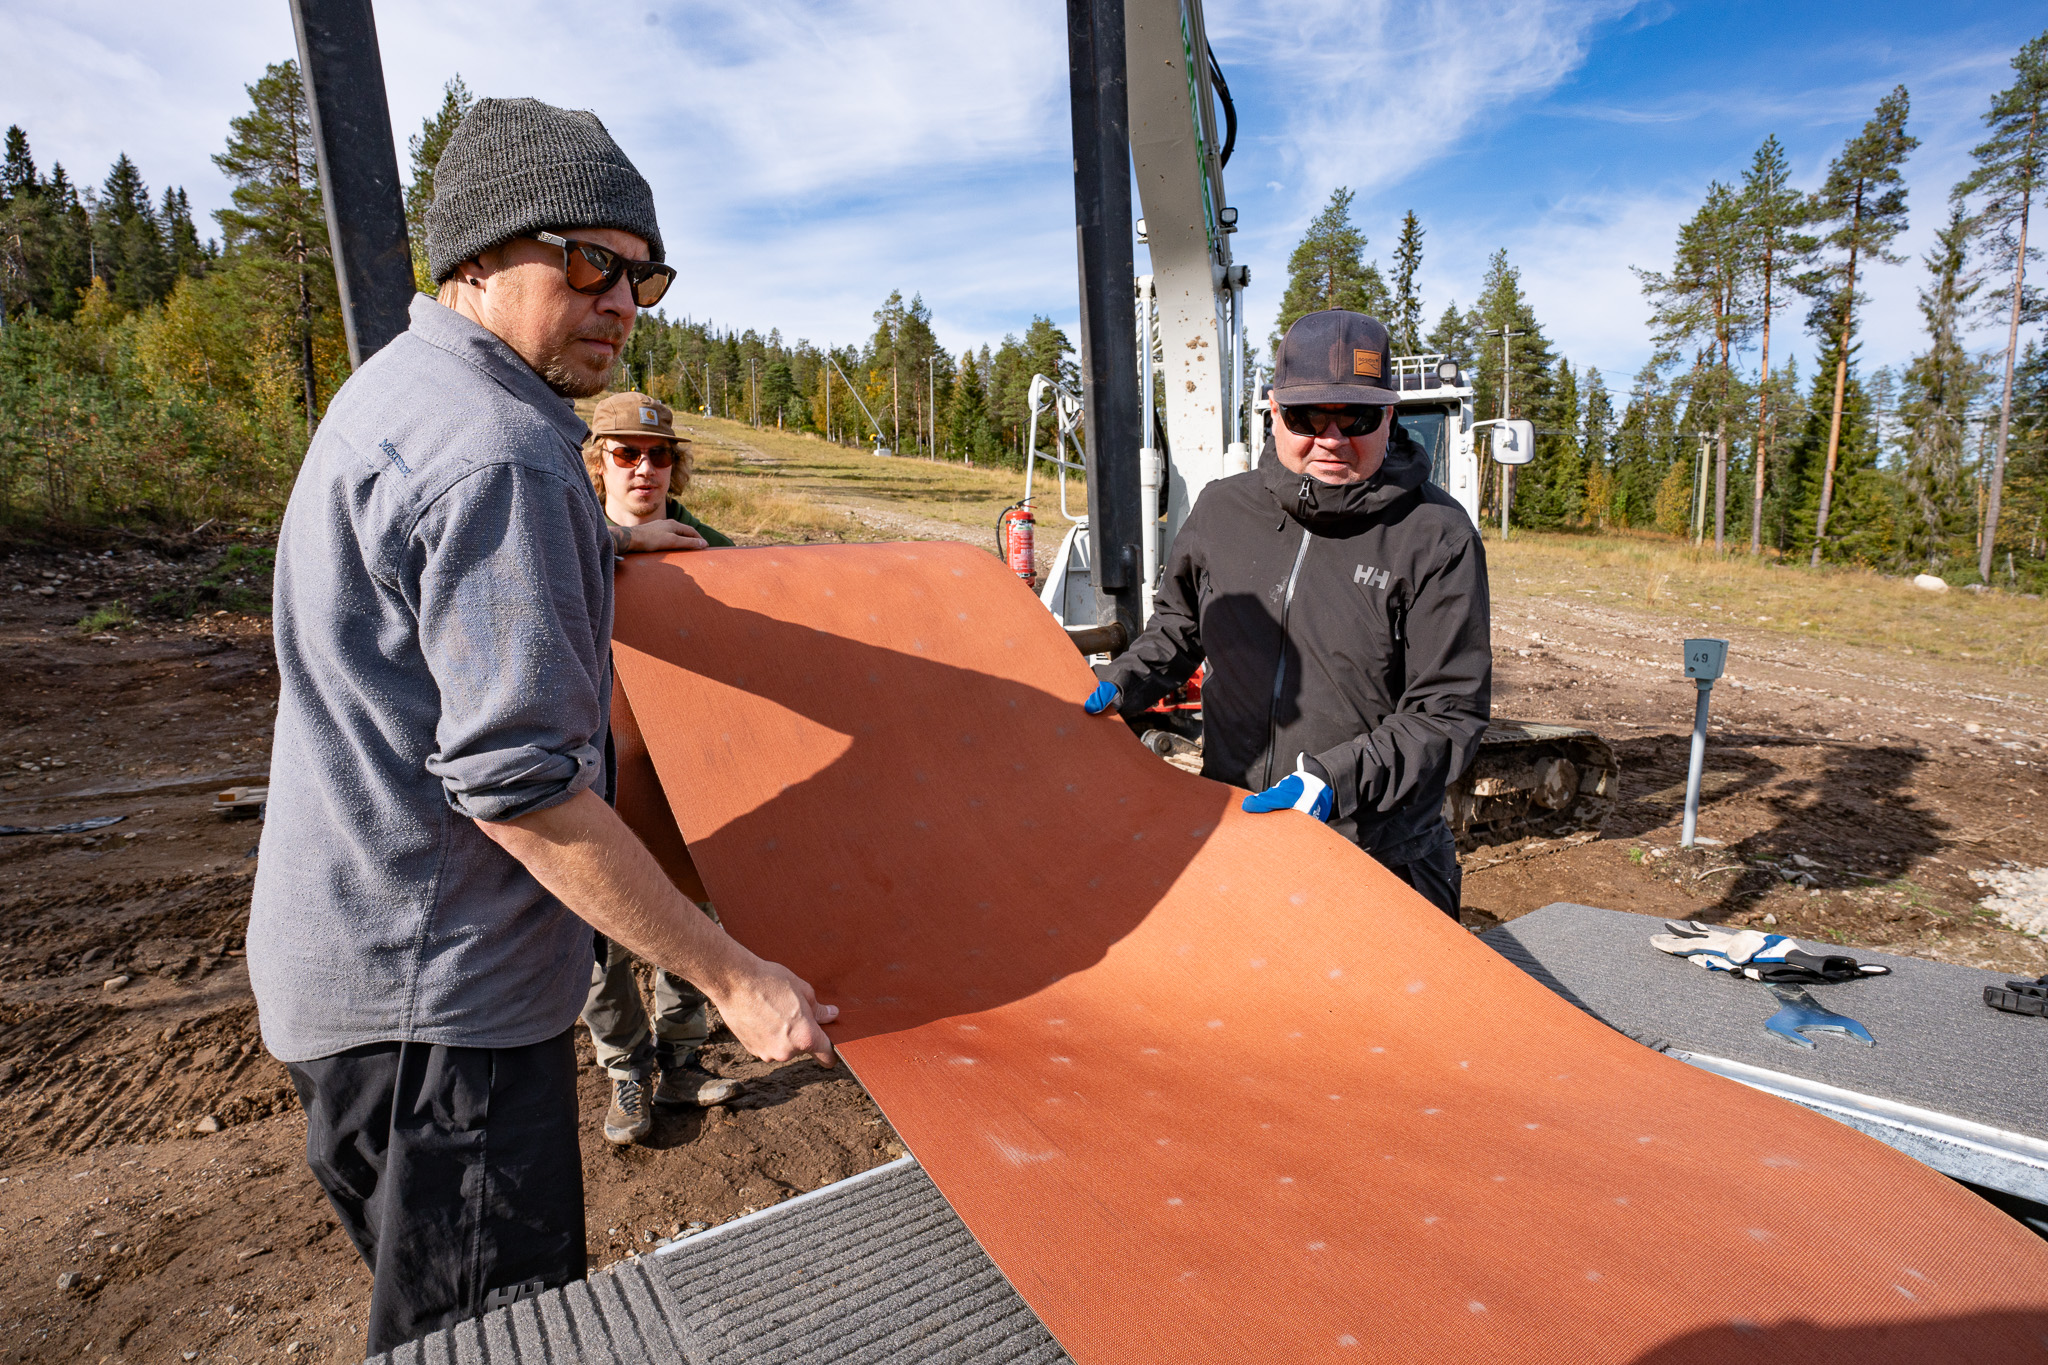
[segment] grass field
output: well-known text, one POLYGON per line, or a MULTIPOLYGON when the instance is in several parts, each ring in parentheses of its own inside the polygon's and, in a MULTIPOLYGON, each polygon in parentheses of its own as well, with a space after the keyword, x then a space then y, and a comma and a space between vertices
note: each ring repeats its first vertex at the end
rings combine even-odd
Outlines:
POLYGON ((1496 596, 1582 597, 1592 602, 1688 615, 1710 628, 1715 622, 1815 638, 1833 643, 1872 646, 2036 674, 2048 667, 2048 602, 2009 593, 1928 592, 1903 579, 1852 568, 1810 569, 1739 552, 1721 557, 1660 536, 1602 536, 1516 532, 1505 544, 1490 536, 1486 547, 1496 596))
MULTIPOLYGON (((1854 568, 1812 569, 1772 558, 1752 559, 1742 550, 1723 557, 1656 534, 1569 534, 1517 531, 1503 544, 1489 528, 1487 550, 1495 596, 1569 598, 1683 618, 1710 634, 1717 624, 1880 648, 2032 674, 2048 669, 2048 603, 2007 592, 1926 592, 1905 580, 1854 568)), ((698 474, 688 499, 698 515, 732 534, 768 540, 876 540, 976 531, 992 549, 997 513, 1024 494, 1020 471, 979 469, 909 457, 881 458, 811 437, 693 414, 678 414, 677 422, 692 429, 698 474)), ((1041 545, 1055 542, 1069 524, 1059 513, 1058 491, 1042 471, 1034 503, 1041 545)), ((1069 507, 1084 512, 1085 491, 1076 480, 1069 488, 1069 507)))
MULTIPOLYGON (((861 448, 839 446, 811 436, 766 429, 698 414, 678 413, 675 421, 692 435, 697 475, 688 499, 693 511, 721 529, 729 529, 719 516, 728 516, 741 533, 766 537, 860 539, 902 538, 902 529, 879 530, 850 516, 846 509, 868 510, 945 523, 967 530, 986 529, 988 544, 994 545, 994 523, 1001 510, 1023 496, 1024 478, 1019 470, 983 469, 905 456, 878 458, 861 448)), ((1059 514, 1058 487, 1047 478, 1036 486, 1034 504, 1042 541, 1064 533, 1070 523, 1059 514)), ((1074 480, 1069 485, 1069 507, 1077 514, 1086 510, 1085 490, 1074 480)))

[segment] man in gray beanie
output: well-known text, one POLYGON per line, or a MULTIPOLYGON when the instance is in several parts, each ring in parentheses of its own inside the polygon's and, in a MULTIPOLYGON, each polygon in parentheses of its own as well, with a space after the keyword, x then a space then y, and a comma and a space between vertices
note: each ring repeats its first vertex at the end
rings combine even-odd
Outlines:
POLYGON ((611 536, 578 453, 586 429, 567 400, 600 390, 641 308, 657 302, 670 281, 649 187, 595 117, 527 100, 481 100, 461 122, 437 168, 427 247, 441 296, 414 299, 409 330, 366 363, 336 395, 307 454, 281 527, 275 584, 275 642, 281 683, 269 800, 247 942, 265 1045, 288 1066, 308 1118, 308 1162, 374 1276, 367 1337, 372 1354, 583 1275, 586 1267, 573 1033, 593 964, 592 930, 701 987, 744 1046, 767 1060, 833 1056, 821 1025, 837 1015, 791 973, 746 951, 680 893, 608 805, 613 561, 622 550, 688 547, 664 522, 611 536))

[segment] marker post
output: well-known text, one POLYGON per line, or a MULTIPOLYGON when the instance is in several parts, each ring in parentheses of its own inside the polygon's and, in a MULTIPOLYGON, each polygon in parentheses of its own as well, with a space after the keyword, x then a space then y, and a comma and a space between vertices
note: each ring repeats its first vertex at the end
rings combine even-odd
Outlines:
POLYGON ((1721 677, 1724 670, 1728 644, 1725 639, 1693 638, 1684 642, 1685 676, 1694 680, 1697 688, 1696 710, 1690 753, 1681 842, 1681 848, 1694 847, 1708 722, 1710 694, 1714 681, 1721 677))

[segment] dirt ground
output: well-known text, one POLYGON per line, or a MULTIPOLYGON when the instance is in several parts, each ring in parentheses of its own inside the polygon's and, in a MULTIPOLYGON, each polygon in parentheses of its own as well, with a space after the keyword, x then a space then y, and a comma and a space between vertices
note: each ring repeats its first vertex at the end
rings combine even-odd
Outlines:
MULTIPOLYGON (((0 1220, 17 1252, 0 1263, 0 1361, 357 1360, 369 1279, 301 1164, 304 1127, 283 1068, 260 1049, 241 949, 258 826, 208 809, 215 789, 264 780, 274 687, 267 618, 217 605, 268 589, 259 574, 223 578, 220 543, 143 547, 125 541, 111 552, 15 550, 0 571, 0 824, 35 826, 118 815, 121 823, 81 833, 0 836, 0 1220), (81 634, 79 617, 113 599, 198 606, 200 614, 81 634)), ((1770 924, 1802 936, 2038 975, 2048 969, 2043 942, 2005 929, 1979 907, 1972 869, 2048 865, 2041 815, 2048 712, 2041 681, 1977 666, 1712 624, 1733 642, 1728 681, 1717 687, 1699 851, 1676 851, 1693 691, 1677 674, 1677 639, 1704 626, 1683 608, 1595 605, 1550 587, 1518 584, 1496 551, 1497 715, 1594 725, 1617 742, 1624 796, 1599 837, 1487 848, 1467 860, 1467 922, 1478 929, 1560 899, 1710 921, 1770 924)), ((653 1142, 619 1153, 597 1136, 607 1089, 582 1043, 589 1259, 601 1267, 701 1223, 716 1223, 887 1161, 902 1147, 855 1080, 805 1063, 773 1068, 714 1043, 710 1069, 754 1082, 737 1105, 661 1118, 653 1142)))

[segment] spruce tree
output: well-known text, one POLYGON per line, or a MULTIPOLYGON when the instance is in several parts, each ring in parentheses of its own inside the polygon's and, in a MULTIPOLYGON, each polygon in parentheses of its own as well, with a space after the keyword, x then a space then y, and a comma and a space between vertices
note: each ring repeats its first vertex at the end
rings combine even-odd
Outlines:
POLYGON ((1824 299, 1831 336, 1828 345, 1835 367, 1825 458, 1816 509, 1811 564, 1818 567, 1825 549, 1842 441, 1850 359, 1854 346, 1858 266, 1866 262, 1902 263, 1889 247, 1907 224, 1907 191, 1900 168, 1919 141, 1906 133, 1910 99, 1903 84, 1881 100, 1864 129, 1831 164, 1827 178, 1811 203, 1810 220, 1832 226, 1819 238, 1819 246, 1838 255, 1811 278, 1810 288, 1824 299))
POLYGON ((408 139, 410 178, 404 194, 404 207, 411 247, 416 287, 423 293, 435 293, 435 285, 427 265, 426 248, 427 214, 433 199, 435 170, 450 138, 475 99, 458 72, 445 83, 443 100, 436 110, 422 121, 421 130, 408 139))
POLYGON ((2027 305, 2025 273, 2031 199, 2048 173, 2048 90, 2048 32, 2025 44, 2011 62, 2018 79, 1995 97, 1984 119, 1992 135, 1972 151, 1977 167, 1957 188, 1960 195, 1985 197, 1975 227, 1991 247, 1992 261, 2010 273, 2011 281, 1987 299, 1992 307, 2004 302, 2008 318, 1999 429, 1994 451, 1979 556, 1979 575, 1989 583, 1995 553, 2012 416, 2015 366, 2019 347, 2019 330, 2027 305))
POLYGON ((1612 514, 1615 483, 1609 462, 1614 420, 1612 401, 1598 367, 1589 366, 1584 377, 1583 414, 1579 437, 1580 450, 1585 466, 1583 513, 1598 528, 1604 528, 1612 514))
POLYGON ((1446 308, 1435 327, 1423 342, 1428 353, 1439 354, 1456 362, 1462 370, 1470 372, 1476 365, 1476 343, 1468 323, 1468 315, 1459 311, 1454 299, 1446 308))
POLYGON ((1425 234, 1414 212, 1410 210, 1404 216, 1401 233, 1394 252, 1395 265, 1391 315, 1388 321, 1396 354, 1416 354, 1422 351, 1423 306, 1417 289, 1416 278, 1423 256, 1423 238, 1425 234))
POLYGON ((1392 310, 1392 299, 1377 268, 1362 258, 1368 239, 1350 220, 1350 207, 1355 196, 1348 188, 1340 187, 1333 191, 1329 202, 1313 220, 1290 257, 1288 283, 1281 302, 1277 326, 1270 344, 1275 351, 1289 326, 1308 313, 1337 307, 1385 319, 1392 310))
POLYGON ((1761 330, 1757 416, 1753 450, 1753 485, 1750 553, 1760 555, 1767 469, 1771 447, 1770 332, 1773 315, 1784 301, 1784 281, 1807 264, 1816 242, 1796 231, 1806 218, 1805 197, 1790 185, 1788 164, 1782 144, 1771 134, 1758 149, 1744 179, 1741 208, 1755 319, 1761 330))
POLYGON ((23 195, 33 194, 39 189, 40 181, 24 129, 12 124, 6 131, 4 145, 4 161, 0 161, 0 198, 11 199, 23 195))
POLYGON ((201 243, 192 217, 188 196, 181 186, 165 191, 159 218, 164 234, 164 249, 173 277, 196 277, 204 273, 212 258, 211 243, 201 243))
POLYGON ((246 87, 252 109, 231 120, 228 143, 212 160, 234 183, 231 208, 217 211, 229 254, 235 254, 292 312, 293 347, 299 367, 307 435, 311 437, 318 414, 318 376, 315 353, 315 326, 332 317, 335 286, 305 91, 295 61, 270 65, 258 81, 246 87))
POLYGON ((168 292, 172 273, 164 242, 164 231, 137 166, 122 152, 108 173, 93 212, 93 238, 98 274, 105 279, 114 302, 124 311, 135 311, 160 301, 168 292))
POLYGON ((1905 449, 1901 479, 1918 516, 1907 528, 1902 548, 1909 558, 1934 573, 1959 544, 1966 544, 1972 512, 1972 492, 1965 468, 1971 410, 1990 382, 1984 367, 1961 340, 1974 295, 1981 285, 1967 273, 1967 246, 1973 228, 1960 202, 1953 202, 1949 221, 1923 260, 1931 278, 1919 293, 1919 307, 1927 329, 1927 349, 1911 361, 1904 372, 1898 409, 1905 449))

